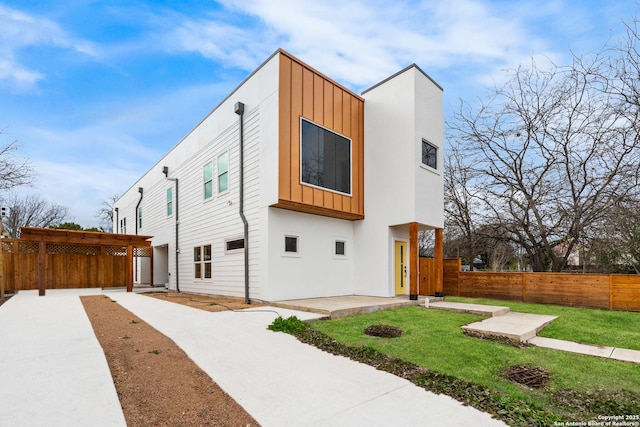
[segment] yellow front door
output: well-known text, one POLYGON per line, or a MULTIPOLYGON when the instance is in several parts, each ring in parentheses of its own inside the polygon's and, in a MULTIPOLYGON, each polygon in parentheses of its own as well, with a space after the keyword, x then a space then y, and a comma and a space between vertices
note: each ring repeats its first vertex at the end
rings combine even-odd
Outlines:
POLYGON ((395 294, 398 295, 403 294, 407 294, 407 278, 406 255, 407 250, 406 249, 407 245, 406 242, 396 241, 395 244, 395 294))

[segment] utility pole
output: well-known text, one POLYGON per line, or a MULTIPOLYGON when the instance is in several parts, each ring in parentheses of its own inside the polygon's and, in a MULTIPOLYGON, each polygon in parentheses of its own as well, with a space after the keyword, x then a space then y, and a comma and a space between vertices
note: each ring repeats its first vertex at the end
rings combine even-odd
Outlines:
POLYGON ((5 216, 8 216, 7 208, 3 206, 0 206, 0 238, 2 238, 4 237, 3 230, 3 220, 5 216))

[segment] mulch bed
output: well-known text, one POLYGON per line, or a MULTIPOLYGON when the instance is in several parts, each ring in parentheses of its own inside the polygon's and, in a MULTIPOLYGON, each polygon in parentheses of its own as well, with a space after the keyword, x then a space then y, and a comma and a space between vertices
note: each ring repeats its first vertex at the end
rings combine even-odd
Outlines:
POLYGON ((525 386, 533 388, 544 388, 549 381, 550 377, 549 372, 540 367, 519 365, 517 366, 513 366, 504 372, 505 377, 512 381, 525 386))
POLYGON ((255 426, 259 425, 240 405, 226 393, 203 371, 170 339, 106 296, 86 296, 81 299, 97 337, 104 351, 128 426, 255 426))

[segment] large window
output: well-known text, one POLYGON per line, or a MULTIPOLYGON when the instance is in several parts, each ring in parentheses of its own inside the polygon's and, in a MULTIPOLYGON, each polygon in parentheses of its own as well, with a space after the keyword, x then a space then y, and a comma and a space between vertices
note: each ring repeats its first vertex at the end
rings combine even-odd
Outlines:
POLYGON ((207 163, 203 168, 203 174, 204 196, 204 200, 210 199, 213 195, 213 163, 207 163))
POLYGON ((212 245, 205 245, 203 246, 199 246, 194 248, 194 276, 196 279, 200 279, 204 278, 207 279, 212 277, 212 245))
POLYGON ((228 179, 229 157, 228 152, 219 156, 217 160, 218 185, 218 193, 222 193, 228 190, 228 179))
POLYGON ((173 202, 172 189, 170 186, 167 190, 166 205, 167 203, 167 216, 171 216, 173 213, 173 202))
POLYGON ((437 147, 436 147, 425 140, 422 140, 422 163, 434 169, 437 169, 437 147))
POLYGON ((301 119, 301 179, 303 183, 346 194, 351 194, 351 140, 345 137, 311 122, 305 119, 301 119))

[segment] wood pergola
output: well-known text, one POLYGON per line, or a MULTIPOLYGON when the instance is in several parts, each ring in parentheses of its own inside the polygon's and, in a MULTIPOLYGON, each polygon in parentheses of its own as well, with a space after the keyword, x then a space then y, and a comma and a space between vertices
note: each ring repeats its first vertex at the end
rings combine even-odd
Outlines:
POLYGON ((153 251, 150 240, 152 236, 120 234, 26 227, 22 227, 20 239, 1 239, 0 244, 0 279, 3 285, 11 279, 14 289, 34 289, 34 280, 41 296, 45 295, 46 289, 85 287, 113 287, 126 286, 127 291, 132 291, 134 278, 134 257, 149 257, 151 283, 153 283, 153 251), (21 283, 17 284, 19 278, 21 283))

